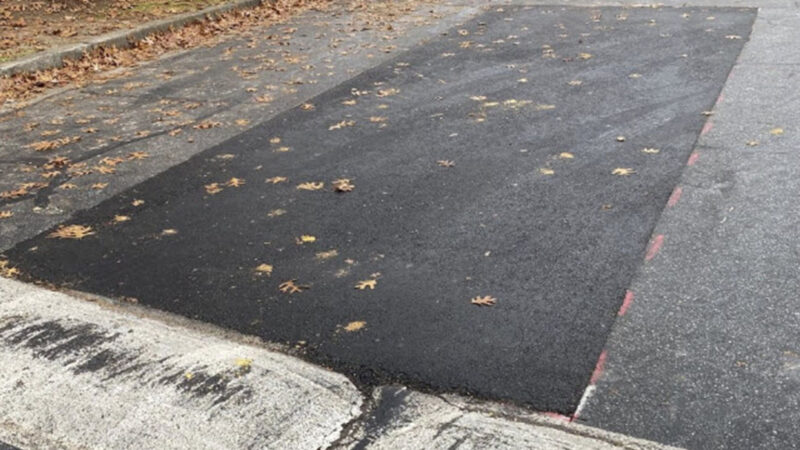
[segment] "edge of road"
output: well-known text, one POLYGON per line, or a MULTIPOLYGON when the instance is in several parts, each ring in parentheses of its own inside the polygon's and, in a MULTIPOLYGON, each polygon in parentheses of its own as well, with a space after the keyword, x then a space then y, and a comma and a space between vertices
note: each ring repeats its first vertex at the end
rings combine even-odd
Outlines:
POLYGON ((113 31, 75 43, 62 45, 25 57, 0 64, 0 77, 6 77, 21 73, 39 71, 59 67, 68 59, 78 59, 84 54, 100 47, 111 47, 126 48, 152 34, 164 31, 209 18, 214 18, 228 12, 235 10, 252 8, 260 5, 266 0, 234 0, 223 4, 208 7, 198 11, 184 13, 161 19, 150 21, 133 28, 113 31))
POLYGON ((0 427, 0 441, 22 448, 81 448, 88 442, 97 447, 114 448, 133 446, 168 448, 397 448, 446 448, 458 441, 495 447, 514 444, 532 448, 611 449, 660 449, 671 448, 500 403, 480 401, 457 395, 429 395, 399 386, 381 386, 365 394, 344 376, 287 354, 287 350, 254 338, 167 314, 75 292, 60 292, 0 277, 0 403, 5 407, 0 427))

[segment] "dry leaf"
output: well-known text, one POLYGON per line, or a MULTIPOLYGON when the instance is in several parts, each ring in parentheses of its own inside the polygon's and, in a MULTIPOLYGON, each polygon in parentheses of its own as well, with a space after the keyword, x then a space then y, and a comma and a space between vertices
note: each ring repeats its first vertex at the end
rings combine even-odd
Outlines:
POLYGON ((81 239, 87 236, 95 234, 90 226, 76 225, 61 225, 59 228, 48 235, 49 238, 70 239, 81 239))
POLYGON ((626 138, 623 136, 617 136, 616 139, 617 142, 625 142, 626 138))
POLYGON ((269 264, 262 263, 255 268, 255 272, 269 276, 272 274, 273 270, 273 266, 269 264))
POLYGON ((784 132, 783 128, 772 128, 774 129, 770 130, 770 134, 778 136, 784 134, 784 132))
POLYGON ((295 240, 298 245, 302 245, 308 243, 312 243, 316 241, 316 237, 311 235, 303 235, 299 237, 295 239, 295 240))
POLYGON ((150 156, 149 153, 141 151, 137 151, 129 153, 128 158, 128 159, 133 160, 139 160, 147 158, 150 156))
POLYGON ((636 173, 632 168, 615 168, 612 172, 613 175, 624 176, 630 175, 636 173))
POLYGON ((214 182, 216 183, 211 183, 204 186, 207 193, 213 195, 218 193, 222 191, 223 190, 218 183, 214 182))
POLYGON ((162 229, 161 235, 168 236, 170 236, 178 234, 178 231, 175 229, 164 229, 163 231, 162 229))
POLYGON ((355 187, 351 182, 351 180, 346 178, 342 178, 333 181, 332 183, 333 187, 336 192, 351 192, 355 187))
POLYGON ((105 183, 99 182, 91 185, 91 189, 100 190, 105 189, 108 185, 110 183, 105 183))
POLYGON ((115 215, 113 219, 114 222, 116 223, 120 223, 128 221, 131 219, 129 216, 121 215, 115 215))
POLYGON ((212 121, 208 120, 207 120, 200 122, 193 126, 193 128, 198 129, 208 129, 220 126, 222 124, 219 122, 212 121))
POLYGON ((319 190, 323 188, 324 184, 323 182, 305 182, 298 185, 296 189, 305 190, 319 190))
POLYGON ((379 89, 376 94, 377 97, 386 97, 390 96, 395 95, 400 92, 399 91, 399 90, 395 88, 390 88, 386 89, 379 89))
POLYGON ((275 177, 269 178, 265 180, 266 182, 274 184, 278 184, 279 183, 288 181, 288 177, 276 176, 275 177))
POLYGON ((439 160, 438 159, 437 164, 442 167, 450 168, 455 166, 455 162, 451 160, 439 160))
POLYGON ((366 326, 366 322, 364 321, 353 321, 349 323, 343 328, 346 332, 354 332, 362 329, 366 326))
POLYGON ((245 180, 240 178, 232 177, 231 179, 226 182, 226 186, 231 187, 235 187, 237 188, 245 184, 245 180))
POLYGON ((0 211, 0 219, 4 219, 11 218, 14 214, 14 212, 13 211, 3 210, 5 211, 0 211))
POLYGON ((283 215, 286 213, 286 210, 282 209, 275 209, 268 212, 267 216, 270 217, 275 217, 283 215))
POLYGON ((362 290, 369 288, 370 290, 374 290, 374 289, 377 284, 377 280, 375 279, 368 279, 370 280, 365 280, 357 282, 355 286, 355 289, 362 290))
POLYGON ((307 111, 313 110, 315 109, 315 105, 311 103, 304 103, 301 105, 301 109, 307 111))
POLYGON ((332 130, 336 130, 341 129, 345 127, 351 127, 355 125, 355 121, 351 120, 343 120, 333 125, 329 126, 329 131, 332 130))
POLYGON ((492 297, 487 295, 487 296, 480 297, 482 296, 477 296, 471 299, 471 304, 477 305, 480 306, 494 306, 496 303, 496 299, 492 297))
POLYGON ((335 249, 331 249, 333 250, 318 252, 315 254, 315 258, 320 261, 329 259, 338 256, 338 251, 335 249))
POLYGON ((559 154, 559 158, 562 159, 574 159, 574 155, 572 153, 568 152, 562 152, 559 154))
POLYGON ((279 285, 279 290, 284 293, 290 293, 288 294, 298 293, 308 289, 308 286, 300 285, 296 284, 296 279, 285 281, 279 285))
POLYGON ((643 153, 650 154, 656 154, 660 152, 660 150, 655 148, 643 148, 642 151, 643 153))
POLYGON ((539 171, 541 174, 546 175, 552 175, 555 173, 554 170, 553 170, 549 168, 540 168, 539 171))
POLYGON ((131 206, 140 206, 144 204, 145 202, 144 200, 138 199, 134 199, 131 204, 133 205, 131 206))

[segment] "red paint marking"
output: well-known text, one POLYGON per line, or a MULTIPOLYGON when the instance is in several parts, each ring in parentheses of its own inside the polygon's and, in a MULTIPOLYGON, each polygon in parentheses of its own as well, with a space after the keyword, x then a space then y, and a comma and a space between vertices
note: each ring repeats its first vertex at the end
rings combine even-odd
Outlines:
POLYGON ((701 135, 704 135, 711 131, 711 130, 713 127, 713 123, 711 120, 707 120, 701 131, 701 135))
POLYGON ((678 202, 682 194, 682 188, 678 185, 673 191, 669 198, 667 203, 668 207, 672 207, 676 205, 678 202))
POLYGON ((566 421, 571 421, 572 418, 568 416, 559 413, 553 412, 543 412, 543 414, 549 417, 566 421))
POLYGON ((663 234, 659 234, 652 239, 646 253, 645 257, 645 261, 649 261, 654 258, 662 246, 664 238, 663 234))
POLYGON ((604 371, 604 367, 607 355, 607 351, 603 350, 600 355, 597 362, 591 377, 590 381, 590 385, 594 385, 599 379, 604 371))
POLYGON ((626 293, 625 297, 621 306, 618 312, 618 316, 624 316, 631 304, 634 298, 634 295, 632 291, 628 290, 626 293))
POLYGON ((699 154, 696 152, 692 152, 688 159, 687 164, 689 166, 691 166, 695 164, 699 157, 699 154))

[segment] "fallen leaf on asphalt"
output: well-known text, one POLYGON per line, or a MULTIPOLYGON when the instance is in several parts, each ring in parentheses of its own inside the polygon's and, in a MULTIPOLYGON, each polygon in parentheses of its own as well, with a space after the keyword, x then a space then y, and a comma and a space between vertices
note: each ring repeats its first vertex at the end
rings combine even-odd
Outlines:
POLYGON ((312 243, 316 241, 316 237, 311 235, 303 235, 295 239, 296 243, 300 245, 308 243, 312 243))
POLYGON ((633 79, 637 79, 642 77, 642 75, 638 73, 632 73, 628 75, 628 77, 633 79))
POLYGON ((783 128, 772 128, 774 129, 770 130, 770 134, 778 136, 784 134, 784 132, 783 128))
POLYGON ((623 136, 617 136, 616 139, 617 142, 625 142, 626 138, 623 136))
POLYGON ((288 294, 298 293, 308 289, 308 286, 300 285, 296 284, 296 279, 285 281, 279 285, 279 290, 284 293, 290 293, 288 294))
POLYGON ((99 182, 91 185, 91 189, 97 190, 101 190, 106 188, 107 187, 109 183, 105 183, 99 182))
POLYGON ((273 270, 273 266, 269 264, 262 263, 255 268, 255 272, 269 276, 272 274, 273 270))
POLYGON ((351 192, 355 187, 351 182, 351 180, 346 178, 342 178, 333 181, 332 183, 333 187, 336 192, 351 192))
POLYGON ((266 179, 265 181, 269 183, 276 184, 288 181, 288 177, 276 176, 266 179))
POLYGON ((0 211, 0 219, 4 219, 11 218, 14 214, 14 212, 6 210, 2 211, 0 211))
POLYGON ((255 97, 255 101, 258 103, 269 103, 273 101, 273 98, 269 95, 261 95, 263 96, 259 96, 255 97))
POLYGON ((562 159, 574 159, 574 155, 572 153, 568 152, 562 152, 559 154, 559 158, 562 159))
POLYGON ((242 127, 249 125, 250 121, 246 119, 237 119, 235 122, 236 125, 242 127))
POLYGON ((128 221, 131 219, 129 216, 123 215, 115 215, 113 219, 114 222, 116 223, 120 223, 128 221))
POLYGON ((643 148, 642 151, 643 153, 650 154, 656 154, 660 152, 660 150, 655 148, 643 148))
POLYGON ((455 162, 451 160, 438 160, 437 163, 440 167, 450 168, 455 166, 455 162))
POLYGON ((368 279, 370 280, 365 280, 357 282, 355 286, 355 289, 362 290, 369 288, 370 290, 374 290, 374 289, 377 284, 377 280, 375 279, 368 279))
POLYGON ((305 182, 298 185, 296 189, 305 190, 309 190, 313 191, 315 190, 319 190, 323 188, 324 184, 323 182, 305 182))
POLYGON ((555 173, 554 170, 547 168, 540 168, 539 171, 541 174, 546 175, 552 175, 555 173))
POLYGON ((232 177, 231 179, 226 182, 226 186, 230 187, 234 187, 237 188, 245 184, 245 180, 240 178, 232 177))
POLYGON ((375 123, 385 123, 388 119, 387 117, 377 116, 371 116, 369 119, 370 122, 375 123))
POLYGON ((592 54, 583 52, 578 54, 578 58, 582 60, 587 60, 592 58, 593 56, 592 54))
POLYGON ((630 175, 635 173, 635 171, 631 168, 615 168, 612 172, 613 175, 624 176, 630 175))
POLYGON ((301 105, 301 109, 307 111, 313 110, 315 109, 315 105, 311 103, 304 103, 301 105))
POLYGON ((268 212, 267 216, 270 217, 275 217, 283 215, 286 213, 286 210, 282 209, 275 209, 268 212))
POLYGON ((175 229, 164 229, 163 231, 162 229, 161 235, 166 236, 170 236, 178 234, 178 231, 175 229))
POLYGON ((481 306, 494 306, 496 303, 496 299, 492 297, 487 295, 482 297, 481 296, 477 296, 471 299, 471 304, 481 306))
POLYGON ((213 195, 218 193, 222 191, 223 190, 218 183, 214 182, 216 183, 211 183, 204 186, 207 193, 213 195))
POLYGON ((357 101, 354 99, 349 99, 351 100, 347 100, 340 102, 344 105, 348 106, 352 106, 357 104, 357 101))
POLYGON ((338 252, 336 249, 332 249, 328 251, 316 252, 315 257, 316 259, 321 261, 329 259, 338 256, 338 252))
POLYGON ((579 86, 583 84, 583 81, 579 80, 572 80, 567 83, 567 84, 571 86, 579 86))
POLYGON ((345 127, 351 127, 355 125, 355 121, 351 120, 343 120, 339 122, 328 127, 329 131, 341 129, 345 127))
POLYGON ((364 321, 353 321, 349 323, 343 328, 346 332, 354 332, 362 329, 366 326, 366 322, 364 321))
POLYGON ((134 199, 131 204, 133 205, 131 206, 140 206, 144 204, 145 202, 144 200, 138 199, 134 199))
POLYGON ((58 229, 52 232, 48 236, 49 238, 70 239, 81 239, 87 236, 95 234, 90 226, 76 225, 61 225, 58 229))
POLYGON ((759 144, 759 142, 755 140, 749 140, 751 141, 747 141, 746 144, 747 145, 752 147, 760 145, 759 144))
POLYGON ((400 92, 399 91, 398 89, 394 88, 390 88, 386 89, 379 89, 376 94, 377 97, 381 97, 381 98, 395 95, 400 92))

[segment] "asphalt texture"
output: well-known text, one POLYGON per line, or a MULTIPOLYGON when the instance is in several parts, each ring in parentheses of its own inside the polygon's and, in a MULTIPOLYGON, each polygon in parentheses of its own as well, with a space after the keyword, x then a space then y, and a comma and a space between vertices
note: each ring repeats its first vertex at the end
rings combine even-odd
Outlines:
POLYGON ((492 10, 430 42, 354 78, 88 210, 77 213, 66 225, 88 225, 93 233, 81 239, 51 238, 51 230, 5 253, 27 278, 132 301, 304 348, 310 359, 332 366, 367 384, 393 380, 435 390, 453 390, 526 404, 541 410, 570 413, 577 407, 657 219, 679 177, 710 109, 749 33, 754 14, 750 10, 681 8, 651 9, 508 7, 492 10), (330 183, 345 177, 355 186, 351 192, 335 192, 330 183), (289 280, 308 289, 293 294, 281 292, 278 287, 289 280), (470 304, 478 295, 497 298, 494 307, 470 304), (374 289, 355 290, 356 282, 375 280, 374 289), (306 182, 325 183, 320 190, 297 189, 306 182))

